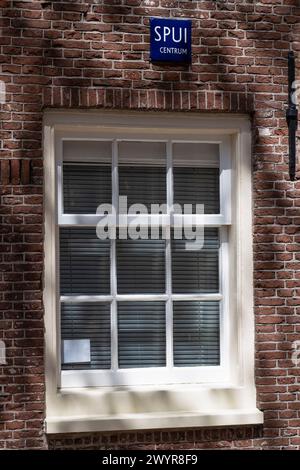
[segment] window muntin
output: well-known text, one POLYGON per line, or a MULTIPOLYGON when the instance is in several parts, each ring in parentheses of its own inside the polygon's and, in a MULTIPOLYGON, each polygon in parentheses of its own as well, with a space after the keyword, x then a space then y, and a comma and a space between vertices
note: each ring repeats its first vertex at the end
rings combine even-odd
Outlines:
MULTIPOLYGON (((110 280, 107 270, 107 247, 105 261, 105 277, 99 290, 92 288, 88 291, 61 292, 61 302, 63 306, 78 300, 84 303, 110 301, 111 372, 113 379, 107 382, 119 383, 117 377, 122 375, 119 382, 124 384, 124 373, 127 369, 149 371, 149 378, 142 377, 135 383, 151 383, 150 369, 162 368, 169 372, 165 377, 166 381, 192 381, 180 376, 179 371, 188 368, 219 367, 222 362, 222 332, 221 325, 224 307, 222 301, 224 293, 219 271, 225 264, 227 238, 222 227, 225 217, 219 210, 222 205, 228 207, 228 201, 224 201, 220 192, 224 186, 224 170, 219 163, 220 144, 197 142, 155 141, 113 140, 108 144, 105 140, 105 146, 112 149, 111 196, 101 189, 99 205, 111 199, 116 202, 119 195, 127 195, 130 203, 144 203, 149 210, 151 201, 161 204, 166 198, 165 215, 169 218, 160 220, 160 227, 167 231, 170 226, 163 221, 175 222, 170 209, 174 201, 189 204, 204 204, 204 217, 191 219, 194 224, 205 224, 205 244, 203 252, 187 252, 186 265, 182 267, 180 280, 180 255, 180 240, 134 240, 110 240, 110 280), (164 307, 164 343, 165 361, 160 357, 160 362, 147 362, 138 357, 127 362, 122 355, 126 341, 121 315, 126 305, 135 305, 131 312, 134 320, 138 307, 138 302, 151 308, 151 304, 164 307), (193 300, 195 304, 193 322, 198 325, 198 334, 192 339, 187 327, 185 337, 178 332, 180 305, 191 305, 193 300), (213 300, 216 305, 212 352, 211 356, 207 352, 207 333, 202 319, 205 306, 213 305, 213 300), (190 179, 194 175, 194 188, 203 183, 208 187, 196 192, 194 200, 187 180, 187 192, 183 191, 183 173, 190 179), (189 347, 195 351, 194 360, 180 356, 182 348, 189 347), (133 260, 129 257, 130 249, 139 268, 135 273, 133 260), (219 229, 223 230, 223 239, 219 242, 219 229), (140 174, 142 184, 135 190, 140 174), (158 183, 151 192, 151 181, 158 183), (205 267, 209 278, 202 275, 205 267), (191 275, 190 284, 184 281, 191 275), (106 289, 110 281, 110 290, 106 289), (122 350, 119 343, 121 338, 122 350)), ((95 222, 101 214, 95 217, 91 212, 69 215, 64 209, 64 200, 61 196, 59 219, 60 224, 75 228, 84 225, 95 232, 95 222)), ((99 150, 104 141, 98 141, 97 154, 92 154, 93 165, 103 173, 109 168, 107 152, 99 150)), ((82 148, 82 158, 78 157, 78 142, 76 160, 68 152, 67 165, 71 158, 84 171, 86 164, 84 144, 82 148)), ((106 384, 107 372, 105 378, 100 371, 108 368, 101 365, 98 369, 100 383, 106 384)), ((183 220, 191 216, 175 214, 183 220)), ((128 343, 133 335, 128 331, 128 343)), ((90 370, 79 365, 78 370, 90 370)), ((145 328, 149 317, 144 316, 145 328)), ((154 345, 158 331, 152 338, 154 345)), ((60 194, 64 192, 64 179, 63 183, 60 194)), ((89 207, 95 207, 95 200, 89 207)), ((159 350, 163 347, 160 339, 159 350)), ((127 307, 127 319, 130 312, 127 307)))

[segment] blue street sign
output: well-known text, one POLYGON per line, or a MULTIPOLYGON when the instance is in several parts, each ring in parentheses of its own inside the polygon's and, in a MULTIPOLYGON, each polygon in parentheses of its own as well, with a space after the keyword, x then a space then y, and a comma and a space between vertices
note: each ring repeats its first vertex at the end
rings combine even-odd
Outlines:
POLYGON ((164 61, 178 63, 191 63, 191 20, 156 18, 150 18, 150 57, 152 61, 164 61))

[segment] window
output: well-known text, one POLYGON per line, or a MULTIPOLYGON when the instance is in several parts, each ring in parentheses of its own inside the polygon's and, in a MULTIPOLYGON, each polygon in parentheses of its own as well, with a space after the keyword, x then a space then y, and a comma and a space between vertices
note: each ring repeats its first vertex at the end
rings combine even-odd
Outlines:
MULTIPOLYGON (((209 408, 209 417, 222 414, 223 418, 201 422, 222 423, 231 408, 230 424, 260 422, 261 416, 255 408, 255 388, 253 384, 253 344, 251 262, 251 186, 249 154, 250 133, 246 118, 233 118, 233 128, 224 118, 212 119, 188 116, 132 114, 77 114, 49 113, 45 130, 46 202, 45 250, 46 254, 45 292, 47 364, 47 420, 49 432, 63 432, 64 422, 74 430, 135 429, 149 427, 170 427, 169 417, 158 420, 158 413, 194 413, 197 418, 209 408), (73 417, 74 398, 80 418, 73 417), (135 424, 137 419, 146 411, 148 418, 135 424), (123 413, 132 416, 133 421, 119 418, 123 413), (247 292, 247 304, 241 301, 247 292), (202 393, 207 399, 201 403, 202 393)), ((196 424, 185 417, 181 423, 190 426, 196 424)), ((173 418, 171 427, 180 426, 173 418)))
POLYGON ((91 370, 94 385, 106 385, 197 382, 205 380, 206 369, 215 370, 215 379, 219 377, 224 357, 220 347, 225 341, 225 332, 221 325, 222 318, 226 319, 228 265, 227 254, 227 231, 230 224, 230 197, 231 165, 225 138, 206 140, 179 140, 170 132, 163 141, 160 135, 151 135, 151 139, 105 139, 105 135, 91 140, 67 136, 62 138, 62 159, 57 162, 58 192, 60 298, 62 377, 62 386, 75 386, 89 384, 91 370), (97 223, 104 219, 106 212, 115 214, 115 226, 101 226, 104 236, 99 236, 97 223), (195 214, 199 207, 201 214, 195 214))

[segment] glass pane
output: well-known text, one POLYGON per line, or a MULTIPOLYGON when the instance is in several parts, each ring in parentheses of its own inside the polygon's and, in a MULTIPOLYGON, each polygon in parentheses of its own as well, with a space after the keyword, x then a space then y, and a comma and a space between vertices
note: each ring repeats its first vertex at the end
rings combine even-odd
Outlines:
POLYGON ((111 361, 110 310, 110 304, 106 303, 74 303, 64 304, 61 304, 61 327, 62 349, 62 370, 73 369, 109 369, 111 361))
POLYGON ((165 240, 134 240, 128 239, 126 240, 117 240, 117 273, 118 293, 121 294, 142 294, 165 293, 165 240))
POLYGON ((109 141, 67 140, 63 142, 63 158, 64 162, 63 169, 63 197, 64 213, 91 214, 95 214, 98 206, 103 203, 111 203, 112 197, 111 177, 112 143, 109 141))
POLYGON ((166 148, 165 143, 155 142, 121 142, 119 145, 119 192, 120 196, 126 196, 128 207, 134 204, 144 204, 149 213, 151 210, 151 204, 166 204, 166 148))
POLYGON ((204 228, 204 241, 203 248, 197 250, 191 248, 196 241, 184 239, 176 240, 172 236, 172 277, 173 293, 214 293, 219 292, 219 232, 217 228, 204 228))
POLYGON ((90 162, 99 163, 104 163, 111 164, 112 156, 112 142, 107 140, 108 141, 94 140, 63 140, 63 160, 69 162, 92 163, 90 162))
POLYGON ((194 143, 178 143, 173 145, 173 155, 174 195, 174 203, 182 205, 187 204, 193 204, 193 213, 196 212, 195 204, 204 204, 204 214, 217 214, 220 212, 219 191, 219 146, 216 144, 194 143))
POLYGON ((95 228, 60 228, 60 286, 62 295, 91 295, 110 294, 110 240, 101 240, 97 237, 95 228))
POLYGON ((173 164, 176 166, 207 167, 219 167, 219 144, 214 143, 196 142, 182 142, 178 143, 173 143, 173 164))
POLYGON ((112 196, 111 169, 110 165, 90 164, 83 165, 79 164, 65 163, 63 167, 63 195, 64 213, 89 214, 95 214, 98 206, 101 204, 107 203, 111 204, 112 196))
POLYGON ((166 343, 165 320, 165 302, 120 302, 118 305, 118 336, 119 368, 133 368, 138 367, 142 368, 151 367, 164 367, 166 364, 166 343))
POLYGON ((219 302, 217 301, 183 301, 181 302, 173 302, 173 318, 174 326, 173 332, 174 366, 178 367, 205 366, 219 365, 220 361, 219 302))

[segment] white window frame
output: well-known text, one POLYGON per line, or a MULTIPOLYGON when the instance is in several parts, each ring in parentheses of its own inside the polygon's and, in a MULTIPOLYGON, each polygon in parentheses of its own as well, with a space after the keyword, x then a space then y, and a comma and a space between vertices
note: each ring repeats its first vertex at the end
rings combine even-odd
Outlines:
MULTIPOLYGON (((171 279, 171 241, 166 239, 166 293, 151 295, 117 294, 116 251, 116 241, 111 241, 111 289, 112 295, 76 296, 61 296, 58 300, 58 312, 60 308, 60 303, 83 302, 111 302, 111 352, 112 370, 62 370, 60 376, 60 384, 61 388, 92 386, 161 384, 219 382, 226 377, 228 361, 229 330, 226 326, 226 321, 229 317, 228 301, 229 289, 227 280, 229 274, 228 251, 226 231, 226 226, 230 226, 231 198, 231 176, 230 145, 228 136, 213 136, 198 140, 182 139, 171 139, 172 133, 168 134, 169 140, 161 140, 161 133, 156 136, 152 134, 152 139, 139 139, 138 131, 135 138, 129 139, 125 130, 121 138, 107 139, 107 130, 103 130, 103 137, 99 130, 90 136, 89 140, 110 142, 112 149, 112 200, 117 208, 118 194, 118 146, 120 142, 158 142, 165 143, 166 148, 167 202, 167 213, 161 216, 161 227, 168 229, 174 225, 174 217, 171 212, 173 201, 173 179, 172 148, 174 144, 181 143, 214 144, 218 145, 220 160, 218 167, 220 171, 220 214, 208 215, 175 215, 180 224, 202 225, 220 229, 219 270, 219 292, 214 294, 172 294, 171 279), (166 367, 118 369, 118 345, 117 304, 121 301, 166 301, 166 367), (178 367, 173 366, 173 334, 172 301, 220 301, 220 366, 178 367)), ((84 136, 78 138, 78 131, 66 131, 57 135, 57 146, 58 150, 56 158, 57 169, 58 227, 95 227, 105 214, 64 214, 63 203, 63 145, 65 141, 71 141, 82 142, 87 140, 84 136)), ((120 223, 131 223, 133 219, 142 226, 148 222, 151 216, 139 215, 119 216, 120 223)), ((78 155, 75 162, 84 163, 84 155, 78 155)), ((208 161, 197 166, 214 166, 208 161)), ((57 341, 61 349, 59 329, 59 324, 57 341)), ((59 293, 59 276, 56 282, 59 293)), ((59 272, 59 264, 56 271, 59 272)), ((229 318, 228 323, 232 323, 229 318)))
MULTIPOLYGON (((254 345, 252 287, 251 200, 251 136, 249 119, 244 116, 214 116, 138 113, 93 112, 89 113, 61 112, 48 111, 45 117, 44 138, 46 183, 45 188, 45 286, 44 297, 46 320, 46 362, 47 432, 64 432, 64 423, 73 423, 72 430, 137 429, 151 427, 169 427, 171 414, 172 427, 180 426, 173 418, 183 413, 192 413, 190 421, 185 415, 185 425, 195 425, 193 416, 202 417, 200 425, 228 421, 231 425, 261 422, 262 417, 255 404, 254 368, 253 363, 254 345), (190 221, 220 228, 221 249, 220 260, 220 294, 190 295, 171 294, 167 284, 167 294, 151 296, 117 295, 113 285, 113 296, 83 296, 58 298, 59 284, 58 227, 75 225, 94 226, 104 216, 100 214, 83 215, 63 214, 62 205, 62 151, 64 139, 93 140, 112 140, 115 149, 119 140, 167 141, 167 178, 168 182, 167 201, 168 209, 172 204, 172 175, 170 141, 216 143, 220 145, 220 215, 188 216, 190 221), (116 358, 112 356, 114 370, 60 371, 60 326, 59 309, 60 301, 109 301, 113 304, 120 300, 154 300, 200 300, 204 299, 221 300, 223 306, 220 310, 221 354, 221 366, 177 368, 171 369, 170 359, 166 368, 134 369, 117 369, 116 358), (167 390, 171 399, 169 406, 148 399, 158 394, 167 390), (112 413, 106 399, 108 391, 113 402, 122 396, 125 400, 124 406, 114 404, 119 413, 112 413), (145 403, 139 414, 129 398, 138 393, 145 403), (74 417, 71 406, 75 396, 80 413, 78 418, 74 417), (213 399, 212 389, 222 393, 222 399, 213 399), (157 421, 158 410, 168 416, 157 421), (204 418, 210 402, 210 420, 204 418), (198 403, 204 393, 204 407, 198 403), (141 421, 141 414, 146 412, 148 417, 141 421), (233 404, 235 410, 228 414, 233 404)), ((112 316, 112 348, 116 351, 117 329, 115 307, 112 316)), ((118 186, 116 152, 113 151, 112 177, 113 189, 118 186)), ((169 212, 161 221, 168 226, 172 225, 172 218, 169 212)), ((171 342, 169 337, 167 343, 168 358, 172 357, 171 342)), ((166 264, 171 260, 168 247, 166 264)), ((112 242, 112 256, 115 257, 115 248, 112 242)), ((170 327, 172 320, 170 315, 167 320, 170 327)))

